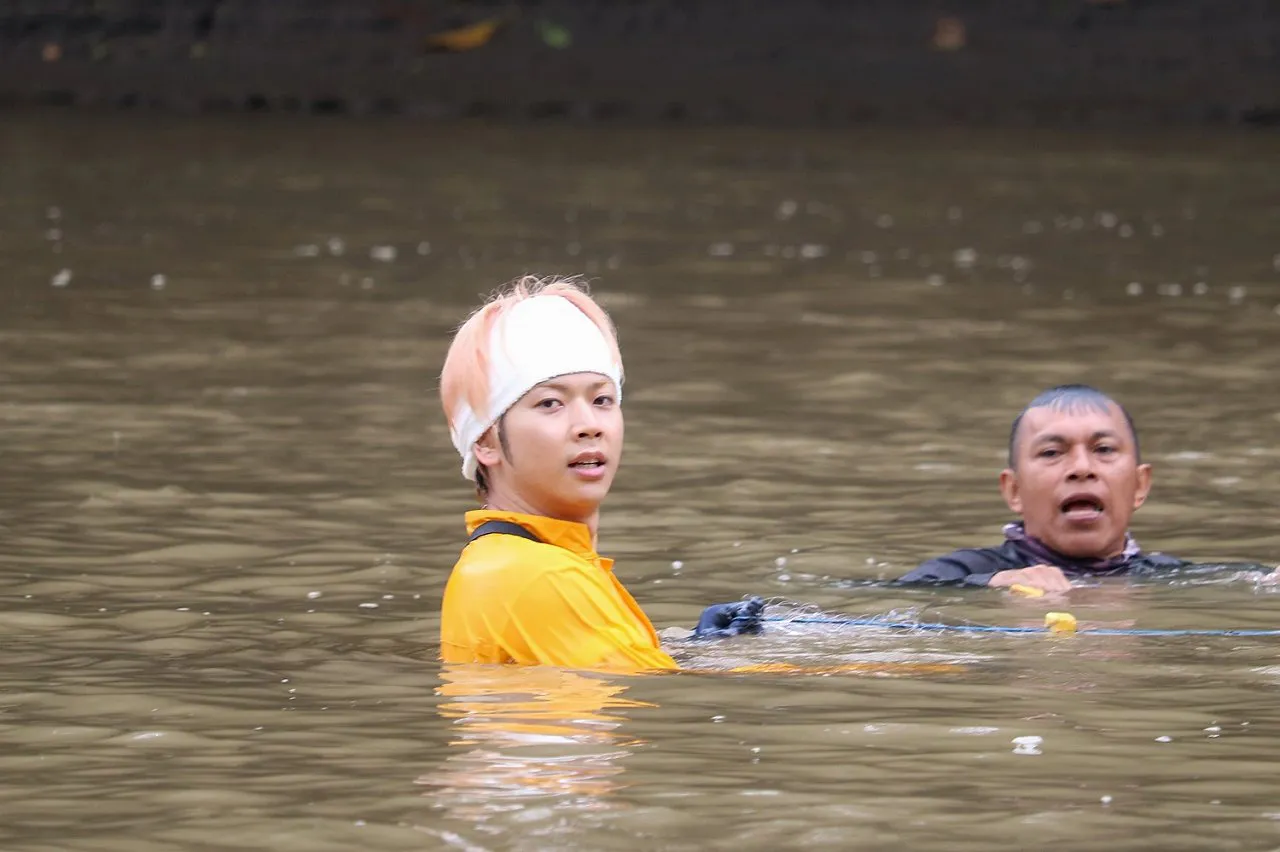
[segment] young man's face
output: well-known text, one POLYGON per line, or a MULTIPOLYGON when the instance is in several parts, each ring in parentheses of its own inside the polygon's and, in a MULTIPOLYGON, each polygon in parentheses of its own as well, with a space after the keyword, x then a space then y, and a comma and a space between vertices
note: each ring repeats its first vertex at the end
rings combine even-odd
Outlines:
POLYGON ((1064 408, 1044 407, 1029 409, 1022 418, 1015 446, 1015 467, 1001 473, 1001 490, 1010 508, 1023 517, 1027 533, 1064 555, 1080 558, 1108 558, 1123 551, 1127 529, 1134 510, 1145 502, 1151 483, 1150 465, 1138 463, 1135 442, 1122 411, 1112 403, 1105 408, 1079 405, 1064 408))
POLYGON ((498 428, 491 429, 476 445, 477 459, 485 468, 492 501, 508 509, 584 523, 595 514, 610 489, 621 458, 625 425, 613 382, 597 373, 579 373, 559 377, 535 386, 508 410, 501 421, 505 448, 496 433, 498 428))

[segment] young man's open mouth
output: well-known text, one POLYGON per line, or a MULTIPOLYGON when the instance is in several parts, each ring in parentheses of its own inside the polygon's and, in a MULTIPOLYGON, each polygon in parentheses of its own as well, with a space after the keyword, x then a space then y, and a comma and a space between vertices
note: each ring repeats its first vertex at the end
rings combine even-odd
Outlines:
POLYGON ((580 453, 573 458, 569 464, 569 468, 578 476, 585 479, 598 479, 604 476, 607 469, 607 459, 603 454, 597 451, 589 451, 580 453))

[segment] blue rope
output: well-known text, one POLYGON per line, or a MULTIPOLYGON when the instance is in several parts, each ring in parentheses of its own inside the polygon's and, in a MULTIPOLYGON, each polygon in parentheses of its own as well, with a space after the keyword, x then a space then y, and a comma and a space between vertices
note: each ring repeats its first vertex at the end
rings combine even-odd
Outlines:
MULTIPOLYGON (((842 618, 801 616, 792 618, 784 617, 766 617, 762 621, 794 623, 876 627, 884 629, 1013 634, 1041 634, 1051 632, 1047 627, 1024 627, 989 625, 971 625, 930 622, 904 622, 886 621, 874 618, 842 618)), ((1127 628, 1083 628, 1075 632, 1082 634, 1102 635, 1155 636, 1234 636, 1239 637, 1280 636, 1280 629, 1149 629, 1127 628)))

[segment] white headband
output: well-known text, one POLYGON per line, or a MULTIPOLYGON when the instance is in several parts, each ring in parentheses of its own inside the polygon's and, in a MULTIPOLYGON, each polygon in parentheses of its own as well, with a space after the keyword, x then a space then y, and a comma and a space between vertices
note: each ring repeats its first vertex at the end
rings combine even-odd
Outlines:
POLYGON ((462 459, 462 476, 475 481, 478 462, 473 445, 507 410, 536 385, 557 377, 577 373, 597 373, 614 381, 617 401, 621 401, 622 374, 620 364, 615 363, 610 345, 604 334, 587 315, 567 299, 556 295, 538 295, 516 302, 495 324, 489 342, 489 394, 485 416, 479 416, 463 398, 450 422, 452 442, 462 459))

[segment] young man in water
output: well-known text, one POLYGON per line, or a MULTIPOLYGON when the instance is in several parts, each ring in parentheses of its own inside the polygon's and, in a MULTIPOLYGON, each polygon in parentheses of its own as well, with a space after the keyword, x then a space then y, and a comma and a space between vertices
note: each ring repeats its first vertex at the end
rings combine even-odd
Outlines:
POLYGON ((1000 474, 1000 488, 1008 507, 1023 520, 1005 526, 1005 543, 995 548, 964 549, 927 561, 900 579, 900 583, 955 583, 1001 587, 1018 585, 1056 594, 1070 589, 1072 580, 1184 566, 1184 561, 1158 553, 1144 553, 1127 531, 1131 516, 1146 501, 1151 485, 1151 466, 1141 462, 1138 437, 1132 418, 1124 408, 1099 390, 1081 384, 1055 387, 1037 396, 1014 420, 1010 436, 1007 468, 1000 474))
MULTIPOLYGON (((612 572, 612 561, 596 553, 600 507, 612 485, 622 455, 624 431, 621 397, 623 368, 614 328, 606 312, 570 279, 541 280, 526 276, 479 309, 457 330, 441 374, 441 399, 465 478, 474 482, 484 508, 465 514, 469 539, 447 582, 442 606, 441 657, 446 662, 540 664, 586 669, 632 671, 677 669, 678 665, 662 648, 651 622, 612 572)), ((757 599, 706 608, 694 634, 720 636, 759 631, 763 602, 757 599)))

